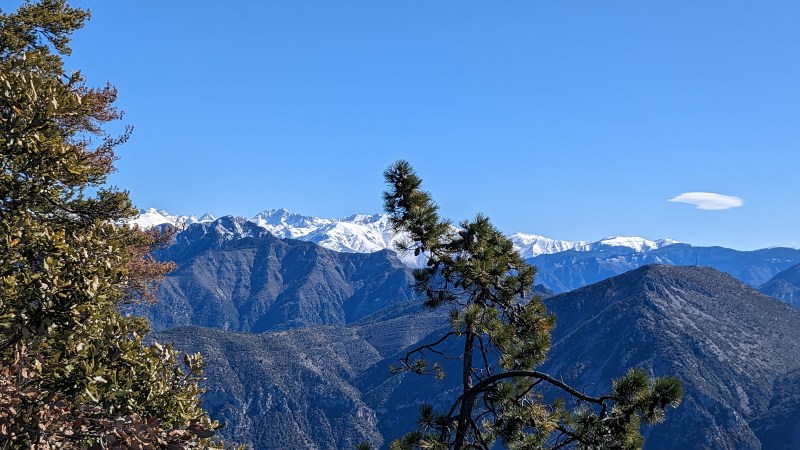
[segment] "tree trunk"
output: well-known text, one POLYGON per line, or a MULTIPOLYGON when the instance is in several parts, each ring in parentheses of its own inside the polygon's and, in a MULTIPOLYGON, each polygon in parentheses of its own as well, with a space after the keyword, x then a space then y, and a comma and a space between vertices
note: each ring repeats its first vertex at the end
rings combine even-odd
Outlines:
POLYGON ((456 450, 461 450, 465 443, 470 422, 475 402, 475 394, 467 394, 473 386, 472 377, 473 356, 475 335, 469 329, 466 334, 465 346, 463 356, 463 370, 462 374, 463 380, 463 396, 457 420, 456 435, 453 448, 456 450))

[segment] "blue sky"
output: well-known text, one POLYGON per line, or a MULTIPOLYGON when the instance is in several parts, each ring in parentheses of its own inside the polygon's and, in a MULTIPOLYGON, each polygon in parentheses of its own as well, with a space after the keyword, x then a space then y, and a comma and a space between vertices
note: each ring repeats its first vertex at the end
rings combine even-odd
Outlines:
POLYGON ((483 211, 505 232, 525 231, 562 239, 594 240, 613 235, 636 235, 743 249, 800 244, 800 214, 798 206, 800 151, 800 3, 735 1, 548 1, 416 1, 396 2, 362 1, 97 1, 72 2, 92 10, 93 20, 75 36, 69 68, 81 70, 95 85, 110 81, 120 89, 119 104, 136 131, 123 148, 112 183, 129 190, 138 207, 156 207, 180 214, 253 215, 262 210, 284 207, 295 212, 326 217, 381 211, 382 170, 400 157, 413 163, 446 216, 459 220, 483 211), (723 210, 706 210, 669 200, 688 192, 718 193, 743 199, 741 206, 723 210))

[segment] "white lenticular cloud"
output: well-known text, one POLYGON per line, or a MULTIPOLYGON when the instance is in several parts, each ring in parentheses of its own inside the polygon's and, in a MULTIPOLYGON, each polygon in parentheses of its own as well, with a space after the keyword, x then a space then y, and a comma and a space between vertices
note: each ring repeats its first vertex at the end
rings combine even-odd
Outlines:
POLYGON ((697 209, 706 210, 724 210, 739 207, 744 204, 744 200, 738 197, 706 192, 686 192, 668 200, 671 202, 685 203, 695 205, 697 209))

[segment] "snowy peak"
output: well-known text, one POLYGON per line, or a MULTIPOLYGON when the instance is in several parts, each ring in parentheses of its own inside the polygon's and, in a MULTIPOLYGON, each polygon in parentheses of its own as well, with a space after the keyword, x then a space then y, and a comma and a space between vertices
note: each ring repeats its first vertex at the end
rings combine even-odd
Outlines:
POLYGON ((514 245, 514 248, 520 253, 523 258, 532 258, 541 254, 550 254, 568 250, 578 247, 586 245, 585 241, 577 241, 575 242, 551 239, 540 235, 521 233, 515 233, 508 236, 514 245))
MULTIPOLYGON (((223 228, 231 227, 236 229, 227 230, 234 235, 242 234, 241 225, 246 222, 266 231, 279 238, 297 239, 312 242, 329 249, 342 252, 359 253, 370 253, 387 249, 394 249, 397 241, 402 239, 403 235, 394 233, 388 215, 384 214, 356 214, 343 218, 329 219, 296 214, 282 208, 263 211, 250 219, 238 218, 231 223, 231 217, 227 216, 220 221, 208 213, 200 217, 171 215, 165 211, 150 208, 140 211, 140 216, 130 222, 146 228, 163 224, 173 224, 214 223, 223 228)), ((646 252, 676 243, 676 241, 665 239, 653 241, 638 237, 611 237, 596 242, 555 240, 540 235, 525 233, 514 233, 509 236, 518 252, 527 260, 543 254, 551 254, 569 250, 580 251, 602 250, 611 247, 618 249, 626 248, 633 252, 646 252)), ((410 266, 419 266, 424 263, 423 256, 401 255, 400 259, 410 266)))
POLYGON ((344 222, 351 222, 361 224, 380 224, 380 226, 385 226, 388 222, 388 215, 382 214, 365 215, 363 214, 355 214, 339 220, 339 221, 344 222))
POLYGON ((679 244, 680 242, 676 240, 665 238, 667 239, 659 239, 655 241, 657 248, 662 248, 671 245, 675 244, 679 244))
POLYGON ((532 258, 544 254, 551 254, 569 250, 581 251, 583 252, 600 250, 612 247, 617 249, 626 248, 634 252, 647 252, 677 243, 677 241, 669 239, 650 240, 639 237, 619 236, 606 238, 596 242, 555 240, 540 235, 521 233, 516 233, 509 236, 518 252, 525 258, 532 258))
POLYGON ((167 224, 175 226, 186 225, 197 223, 211 222, 216 220, 211 214, 205 214, 199 218, 193 215, 174 215, 162 210, 151 208, 139 210, 139 214, 136 218, 127 222, 132 225, 136 225, 141 228, 145 229, 160 225, 167 224))
POLYGON ((266 229, 276 236, 282 238, 287 238, 300 239, 313 232, 321 226, 331 221, 328 219, 322 219, 311 216, 305 216, 292 213, 284 208, 264 211, 254 216, 250 221, 261 227, 266 229))
POLYGON ((326 219, 292 213, 285 209, 263 211, 250 220, 257 225, 269 231, 274 235, 281 238, 290 238, 313 242, 327 248, 342 252, 365 253, 371 253, 393 247, 394 236, 389 225, 388 216, 379 214, 369 215, 358 214, 336 219, 326 219))
POLYGON ((645 252, 655 250, 678 242, 670 239, 662 239, 654 241, 639 237, 623 236, 618 236, 616 237, 609 237, 593 243, 588 246, 587 250, 595 250, 603 246, 614 247, 626 247, 638 252, 645 252))
POLYGON ((267 210, 261 212, 250 220, 260 225, 285 226, 306 226, 326 220, 311 216, 305 216, 293 213, 283 208, 279 209, 267 210))
POLYGON ((139 215, 127 223, 133 225, 137 225, 141 228, 151 228, 151 227, 163 224, 176 224, 179 216, 172 215, 165 211, 152 208, 144 210, 139 210, 139 215))

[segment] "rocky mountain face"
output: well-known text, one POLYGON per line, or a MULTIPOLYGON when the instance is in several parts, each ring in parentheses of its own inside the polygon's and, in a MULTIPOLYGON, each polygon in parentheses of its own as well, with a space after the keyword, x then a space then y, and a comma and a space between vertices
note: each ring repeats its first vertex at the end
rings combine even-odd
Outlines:
POLYGON ((546 370, 559 374, 574 385, 608 387, 598 381, 621 375, 625 367, 640 366, 658 375, 674 374, 684 382, 684 403, 671 414, 666 423, 649 431, 647 448, 691 448, 726 449, 797 448, 797 421, 788 419, 780 412, 797 409, 797 371, 800 366, 800 311, 760 293, 730 276, 710 268, 658 266, 647 266, 584 288, 550 298, 546 304, 558 317, 551 358, 545 366, 546 370), (794 445, 774 447, 766 445, 782 439, 794 445))
MULTIPOLYGON (((647 430, 647 449, 693 448, 724 449, 800 448, 796 417, 800 407, 800 312, 755 290, 732 277, 711 268, 656 266, 644 267, 545 301, 557 317, 553 348, 543 369, 593 394, 607 391, 609 379, 622 375, 628 367, 641 366, 656 375, 676 375, 684 382, 684 404, 670 413, 666 424, 647 430)), ((214 416, 230 423, 224 435, 257 448, 349 448, 365 439, 378 447, 414 427, 414 419, 423 400, 441 406, 455 398, 456 375, 441 381, 409 374, 391 376, 387 368, 410 348, 429 341, 446 329, 446 310, 422 310, 414 300, 392 303, 354 320, 316 326, 334 315, 313 314, 315 326, 285 321, 283 329, 259 334, 230 333, 217 328, 181 327, 154 335, 160 341, 174 341, 181 350, 202 351, 208 360, 206 404, 214 416)), ((325 308, 319 303, 309 303, 310 308, 325 308)))
POLYGON ((779 299, 793 306, 800 308, 800 263, 777 274, 770 280, 759 287, 760 291, 775 298, 779 299))
POLYGON ((140 308, 133 312, 147 317, 156 331, 178 326, 197 325, 234 331, 257 332, 319 324, 345 324, 354 322, 388 306, 414 298, 409 269, 387 250, 367 254, 335 252, 309 242, 278 239, 264 229, 248 221, 227 217, 212 222, 195 224, 178 234, 173 245, 154 254, 158 259, 175 261, 179 267, 167 276, 158 291, 159 302, 151 308, 140 308))
POLYGON ((663 264, 681 266, 698 265, 711 267, 730 274, 752 286, 760 286, 785 269, 800 263, 800 250, 787 248, 773 248, 750 251, 741 251, 720 247, 696 247, 686 244, 673 244, 639 252, 627 246, 604 246, 598 245, 589 250, 570 250, 549 254, 542 254, 526 261, 538 268, 537 280, 556 293, 567 292, 649 264, 663 264))
POLYGON ((180 327, 152 335, 155 340, 174 343, 178 349, 202 352, 207 362, 204 404, 214 418, 228 424, 221 434, 229 441, 244 444, 256 449, 352 449, 362 442, 370 442, 376 449, 388 443, 387 439, 396 436, 413 423, 413 418, 408 422, 396 423, 387 435, 384 425, 392 415, 391 410, 377 408, 372 400, 360 386, 364 375, 380 367, 373 383, 397 381, 388 372, 388 361, 394 362, 398 352, 416 343, 432 330, 443 327, 446 319, 441 313, 421 310, 415 302, 388 308, 365 323, 345 326, 329 325, 310 326, 260 334, 227 332, 219 329, 195 327, 180 327))
POLYGON ((361 393, 351 383, 363 368, 374 364, 381 359, 381 354, 352 328, 336 326, 307 327, 281 332, 257 334, 240 334, 205 328, 177 328, 157 335, 156 339, 175 342, 178 347, 202 352, 208 363, 204 407, 212 412, 213 417, 226 423, 223 433, 231 442, 246 444, 258 449, 340 449, 353 448, 363 440, 379 444, 384 441, 378 429, 375 411, 363 400, 361 393))

